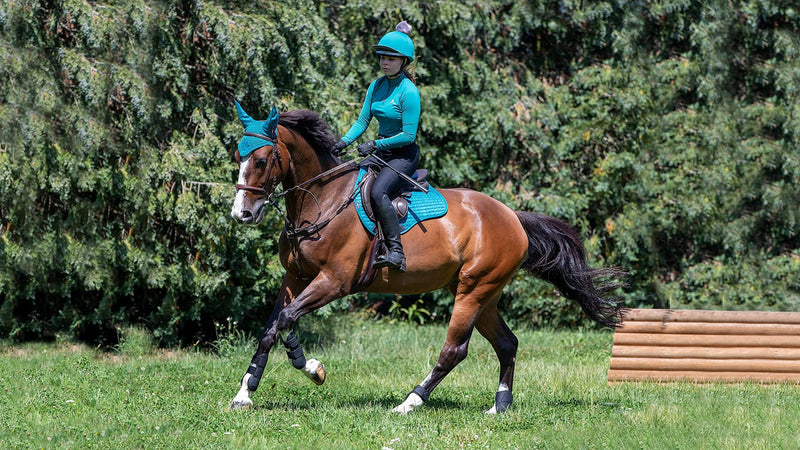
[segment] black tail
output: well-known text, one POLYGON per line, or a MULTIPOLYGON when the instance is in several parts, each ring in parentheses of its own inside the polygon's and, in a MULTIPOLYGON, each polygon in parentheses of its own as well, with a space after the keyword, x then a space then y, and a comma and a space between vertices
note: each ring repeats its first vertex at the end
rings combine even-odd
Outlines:
POLYGON ((593 269, 587 265, 586 254, 580 235, 569 225, 553 217, 533 213, 516 211, 517 215, 528 236, 529 243, 527 259, 522 266, 536 276, 553 284, 563 296, 578 302, 586 314, 596 321, 607 326, 615 327, 621 325, 624 309, 621 297, 607 296, 611 292, 625 285, 623 281, 627 273, 618 269, 609 268, 593 269))

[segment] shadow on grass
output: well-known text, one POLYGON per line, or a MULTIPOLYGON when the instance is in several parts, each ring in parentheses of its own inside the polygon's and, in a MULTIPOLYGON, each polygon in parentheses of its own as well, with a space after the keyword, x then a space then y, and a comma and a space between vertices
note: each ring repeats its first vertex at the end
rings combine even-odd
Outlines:
POLYGON ((552 399, 544 402, 544 406, 551 407, 561 408, 570 407, 583 407, 590 406, 591 403, 583 399, 573 398, 565 399, 552 399))
MULTIPOLYGON (((286 410, 312 410, 331 405, 341 409, 365 409, 373 408, 384 409, 388 411, 404 402, 405 396, 365 394, 361 395, 352 395, 345 398, 327 398, 321 397, 306 399, 292 399, 288 398, 276 399, 264 399, 257 401, 253 408, 255 410, 275 411, 286 410)), ((443 410, 458 410, 472 407, 461 402, 445 399, 431 399, 422 407, 443 410)))

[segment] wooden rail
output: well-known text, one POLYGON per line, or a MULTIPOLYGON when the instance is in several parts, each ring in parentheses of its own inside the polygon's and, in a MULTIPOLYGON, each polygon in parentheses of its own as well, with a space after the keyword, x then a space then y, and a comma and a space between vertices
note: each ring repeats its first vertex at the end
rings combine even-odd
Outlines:
POLYGON ((626 314, 624 324, 615 333, 608 378, 610 382, 625 381, 668 381, 687 380, 699 382, 728 382, 749 381, 765 383, 789 382, 800 383, 800 312, 701 311, 692 310, 633 309, 626 314))

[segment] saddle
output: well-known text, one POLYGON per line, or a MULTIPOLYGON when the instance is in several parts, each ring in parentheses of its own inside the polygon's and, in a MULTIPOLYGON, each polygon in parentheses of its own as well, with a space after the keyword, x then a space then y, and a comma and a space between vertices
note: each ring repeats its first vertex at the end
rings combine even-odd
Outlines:
MULTIPOLYGON (((411 177, 428 191, 427 193, 413 186, 404 184, 400 192, 392 201, 400 222, 402 234, 415 227, 420 227, 424 230, 423 221, 440 217, 447 213, 447 204, 443 195, 425 180, 428 170, 420 169, 411 177)), ((371 203, 369 193, 378 171, 375 167, 362 165, 354 186, 354 202, 359 219, 372 242, 369 252, 368 263, 353 288, 352 292, 358 292, 364 289, 372 283, 379 271, 371 266, 381 246, 382 238, 378 236, 379 232, 371 203)))
MULTIPOLYGON (((393 207, 397 215, 398 219, 402 221, 408 213, 409 208, 408 201, 412 192, 421 190, 404 182, 404 184, 399 193, 391 199, 393 207)), ((370 192, 379 171, 372 165, 367 167, 367 171, 363 178, 360 192, 362 199, 370 199, 370 192)), ((429 184, 425 179, 428 173, 428 169, 418 169, 411 177, 426 189, 429 188, 429 184)), ((364 211, 369 219, 374 222, 375 218, 373 207, 370 200, 362 201, 364 211)))

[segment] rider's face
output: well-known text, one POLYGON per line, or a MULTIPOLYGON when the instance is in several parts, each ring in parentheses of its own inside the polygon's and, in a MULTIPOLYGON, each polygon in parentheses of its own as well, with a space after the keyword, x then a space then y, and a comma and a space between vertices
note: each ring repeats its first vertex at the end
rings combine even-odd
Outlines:
POLYGON ((392 78, 398 75, 402 68, 404 60, 405 58, 382 55, 380 57, 380 65, 383 72, 388 76, 392 78))

